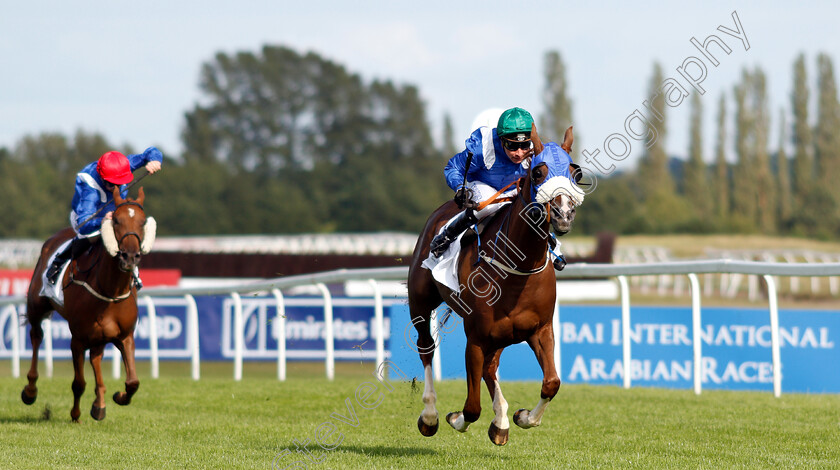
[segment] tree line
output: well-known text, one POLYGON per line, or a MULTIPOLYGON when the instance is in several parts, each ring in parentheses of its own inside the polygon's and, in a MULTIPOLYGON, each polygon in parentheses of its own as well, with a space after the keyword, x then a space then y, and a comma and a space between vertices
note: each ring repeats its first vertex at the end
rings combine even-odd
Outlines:
MULTIPOLYGON (((165 152, 164 171, 143 180, 149 213, 157 218, 161 235, 398 231, 419 232, 430 212, 452 196, 441 175, 445 161, 464 146, 455 136, 449 115, 444 116, 442 138, 433 138, 419 90, 413 85, 380 80, 366 81, 341 65, 311 52, 302 54, 283 46, 265 46, 257 52, 219 53, 200 68, 201 102, 185 113, 182 131, 183 152, 176 156, 165 152)), ((770 111, 767 103, 766 78, 760 68, 744 71, 741 80, 717 102, 717 133, 712 164, 705 161, 702 133, 703 100, 695 94, 691 102, 690 144, 685 161, 668 157, 664 149, 667 109, 654 100, 653 106, 662 114, 658 141, 646 151, 637 169, 601 179, 578 216, 576 234, 606 230, 621 233, 706 232, 751 233, 758 232, 828 237, 840 228, 840 194, 831 186, 840 174, 839 109, 831 59, 822 53, 817 59, 817 125, 810 125, 810 92, 804 55, 795 60, 791 106, 792 124, 788 130, 784 111, 779 113, 780 140, 774 153, 769 150, 770 111), (789 143, 794 151, 790 158, 785 151, 789 143), (736 154, 727 155, 731 143, 736 154)), ((116 146, 105 136, 80 130, 71 136, 54 133, 24 136, 11 148, 0 148, 0 185, 4 200, 0 207, 0 238, 45 238, 66 225, 76 172, 106 151, 142 152, 128 144, 116 146)), ((534 113, 545 136, 560 136, 573 121, 573 101, 568 97, 565 64, 557 50, 545 54, 545 83, 542 112, 534 113)), ((650 89, 662 84, 661 67, 655 63, 650 89)))
MULTIPOLYGON (((835 185, 840 179, 840 108, 831 58, 823 53, 816 57, 816 100, 812 103, 805 56, 800 54, 792 66, 793 86, 788 111, 783 107, 778 112, 778 143, 768 142, 772 121, 768 101, 766 75, 760 67, 743 70, 739 82, 716 100, 715 139, 708 147, 703 138, 702 124, 705 107, 700 95, 694 92, 690 104, 689 141, 686 160, 669 157, 663 148, 667 131, 667 108, 659 98, 651 103, 652 111, 663 118, 656 124, 660 136, 644 153, 636 169, 600 181, 596 190, 587 200, 580 217, 585 232, 611 230, 620 233, 755 233, 830 238, 840 231, 840 192, 835 185), (713 151, 713 161, 707 163, 703 155, 707 147, 713 151), (816 120, 809 116, 809 109, 817 109, 816 120)), ((654 96, 663 79, 660 65, 655 63, 650 85, 650 96, 654 96)))

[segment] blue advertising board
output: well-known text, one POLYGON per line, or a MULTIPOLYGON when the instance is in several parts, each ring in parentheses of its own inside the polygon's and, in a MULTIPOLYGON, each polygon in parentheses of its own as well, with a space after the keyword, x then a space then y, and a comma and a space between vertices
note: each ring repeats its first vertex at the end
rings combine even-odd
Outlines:
MULTIPOLYGON (((772 391, 773 381, 769 313, 766 309, 703 308, 700 335, 702 347, 702 382, 704 388, 719 389, 772 391)), ((634 386, 677 388, 693 388, 693 334, 690 307, 640 307, 631 309, 631 379, 634 386)), ((561 305, 559 310, 561 350, 561 364, 558 370, 563 383, 622 384, 624 376, 622 357, 620 307, 561 305)), ((809 310, 779 310, 783 392, 840 392, 840 375, 825 370, 828 365, 840 363, 838 336, 840 332, 840 312, 809 310)), ((410 376, 424 377, 415 342, 417 338, 406 306, 396 306, 391 309, 393 343, 391 360, 410 376)), ((437 351, 441 356, 442 373, 445 378, 465 378, 464 351, 466 340, 459 318, 455 317, 442 330, 437 351)), ((542 373, 533 352, 525 343, 509 346, 501 355, 499 377, 504 380, 542 380, 542 373)))
MULTIPOLYGON (((700 334, 702 347, 702 380, 704 388, 772 391, 771 335, 768 309, 703 308, 700 334)), ((634 386, 689 388, 693 386, 693 336, 690 307, 637 307, 631 309, 631 379, 634 386)), ((563 305, 559 308, 560 365, 557 369, 563 383, 623 384, 620 307, 563 305)), ((840 316, 837 311, 805 310, 779 310, 783 392, 817 392, 840 393, 840 375, 826 369, 840 362, 838 343, 840 316)), ((375 352, 373 299, 360 298, 333 298, 336 360, 374 360, 375 352)), ((322 360, 325 356, 323 305, 320 298, 288 297, 285 305, 288 360, 322 360)), ((233 358, 233 302, 230 297, 196 297, 199 315, 199 345, 202 360, 229 360, 233 358)), ((275 360, 277 356, 277 312, 274 297, 248 297, 242 299, 246 360, 275 360)), ((386 350, 390 350, 390 359, 410 376, 424 377, 415 344, 416 334, 403 299, 386 299, 385 318, 386 350)), ((159 352, 161 359, 184 359, 190 357, 186 304, 183 298, 155 298, 159 352)), ((441 355, 444 378, 465 378, 464 359, 465 336, 459 317, 454 317, 442 328, 437 353, 441 355)), ((509 346, 501 356, 499 375, 503 380, 541 380, 542 373, 532 351, 525 343, 509 346)), ((0 358, 11 358, 12 328, 18 326, 23 357, 31 354, 27 328, 20 326, 17 312, 7 308, 0 310, 0 358)), ((51 325, 55 358, 69 358, 70 330, 65 320, 55 314, 51 325)), ((150 325, 145 302, 140 302, 140 314, 135 334, 137 358, 149 358, 150 325)))
MULTIPOLYGON (((335 354, 336 360, 375 360, 374 311, 372 299, 346 298, 333 298, 335 354)), ((319 298, 287 297, 285 303, 287 360, 323 360, 326 356, 323 300, 319 298)), ((202 360, 231 360, 234 356, 234 303, 230 297, 220 296, 195 297, 198 313, 200 356, 202 360)), ((249 360, 276 360, 278 347, 277 307, 274 297, 248 297, 241 299, 243 315, 244 347, 243 358, 249 360)), ((184 359, 190 357, 186 301, 182 298, 154 298, 159 357, 163 359, 184 359)), ((18 327, 21 340, 22 357, 31 354, 28 326, 21 326, 16 314, 12 316, 11 309, 3 309, 0 313, 0 358, 11 357, 13 325, 18 327)), ((147 306, 142 300, 138 305, 138 321, 135 332, 136 358, 150 357, 150 325, 147 306)), ((70 330, 67 322, 57 314, 53 314, 51 326, 55 358, 70 358, 70 330)), ((387 352, 390 329, 387 308, 384 320, 385 346, 387 352)), ((106 348, 106 355, 110 356, 112 348, 106 348)), ((386 306, 395 301, 386 301, 386 306)))

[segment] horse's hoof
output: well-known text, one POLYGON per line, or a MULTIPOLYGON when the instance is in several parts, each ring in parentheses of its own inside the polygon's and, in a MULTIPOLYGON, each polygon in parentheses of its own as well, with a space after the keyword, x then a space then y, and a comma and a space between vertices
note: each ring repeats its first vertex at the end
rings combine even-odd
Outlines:
POLYGON ((418 418, 418 428, 420 432, 423 436, 430 437, 435 435, 438 430, 439 422, 436 422, 432 425, 428 425, 423 421, 422 416, 418 418))
POLYGON ((488 430, 488 435, 490 439, 495 445, 500 446, 505 445, 508 441, 509 433, 509 429, 502 429, 495 425, 492 421, 488 430))
POLYGON ((95 405, 93 405, 90 412, 92 418, 98 421, 105 419, 106 415, 106 408, 104 407, 100 408, 95 405))
POLYGON ((521 428, 526 429, 533 427, 528 424, 527 418, 522 416, 524 412, 526 415, 530 411, 526 409, 520 409, 515 412, 513 417, 514 423, 521 428))
POLYGON ((21 398, 24 404, 29 405, 31 405, 36 401, 37 395, 31 397, 26 394, 26 389, 24 388, 21 393, 21 398))
POLYGON ((463 412, 451 412, 447 414, 446 419, 452 428, 459 432, 466 432, 468 426, 464 426, 461 430, 456 424, 456 423, 460 417, 462 420, 463 412))
POLYGON ((113 401, 119 405, 121 406, 125 406, 129 404, 130 404, 130 397, 126 394, 122 392, 115 392, 113 396, 113 401))

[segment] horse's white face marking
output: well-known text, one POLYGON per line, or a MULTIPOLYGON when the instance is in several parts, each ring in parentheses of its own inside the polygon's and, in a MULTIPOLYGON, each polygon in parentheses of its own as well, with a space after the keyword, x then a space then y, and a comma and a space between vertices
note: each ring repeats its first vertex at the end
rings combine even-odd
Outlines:
POLYGON ((130 208, 128 209, 129 217, 133 218, 135 214, 135 212, 133 208, 130 208))

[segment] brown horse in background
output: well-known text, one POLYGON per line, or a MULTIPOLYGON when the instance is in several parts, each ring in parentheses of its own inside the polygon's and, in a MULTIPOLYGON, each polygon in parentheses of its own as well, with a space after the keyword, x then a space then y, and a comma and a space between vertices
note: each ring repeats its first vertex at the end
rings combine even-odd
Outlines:
POLYGON ((39 295, 42 285, 42 272, 49 267, 49 258, 61 244, 75 236, 73 229, 65 228, 46 241, 42 248, 27 295, 27 320, 31 326, 30 335, 33 353, 31 366, 27 375, 28 381, 21 394, 24 404, 31 405, 37 398, 38 352, 44 333, 40 322, 54 310, 67 320, 72 335, 71 348, 75 375, 72 384, 74 403, 71 413, 72 420, 77 422, 80 416, 79 400, 85 389, 84 368, 85 351, 90 349, 90 359, 96 383, 96 396, 91 409, 91 416, 97 420, 105 419, 105 389, 101 369, 101 363, 106 345, 111 342, 118 348, 122 356, 127 376, 124 392, 114 393, 113 400, 120 405, 128 405, 140 385, 135 370, 134 332, 138 314, 136 289, 134 285, 132 271, 139 264, 141 255, 149 252, 154 242, 156 227, 154 219, 146 216, 143 207, 145 197, 142 187, 137 199, 123 199, 116 187, 113 192, 115 207, 111 221, 104 221, 101 230, 101 243, 94 243, 90 250, 71 262, 63 277, 58 280, 63 288, 64 306, 39 295))
MULTIPOLYGON (((425 371, 424 410, 417 422, 422 435, 433 436, 438 428, 438 415, 431 367, 435 344, 430 329, 431 312, 444 301, 462 318, 467 339, 466 350, 467 397, 462 411, 447 414, 447 421, 456 431, 463 432, 480 417, 480 384, 483 377, 493 402, 494 418, 488 431, 491 441, 502 446, 508 441, 509 425, 507 406, 496 377, 500 355, 505 347, 524 341, 532 348, 543 372, 541 399, 533 410, 521 409, 514 414, 514 423, 523 428, 538 426, 548 403, 556 394, 561 383, 554 364, 554 335, 552 323, 556 292, 555 274, 548 256, 548 230, 550 225, 559 236, 569 231, 575 214, 574 203, 567 194, 552 194, 548 203, 538 204, 531 199, 531 189, 544 182, 548 172, 545 163, 529 169, 529 175, 521 180, 518 194, 513 201, 488 219, 481 235, 482 248, 475 243, 463 243, 458 262, 458 279, 462 291, 456 293, 434 279, 430 270, 421 266, 429 254, 429 243, 443 225, 460 210, 452 201, 447 202, 431 215, 416 245, 407 283, 410 313, 419 335, 417 345, 425 371)), ((561 146, 567 153, 571 149, 573 135, 570 127, 561 146)), ((531 133, 537 155, 543 148, 535 129, 531 133)))

